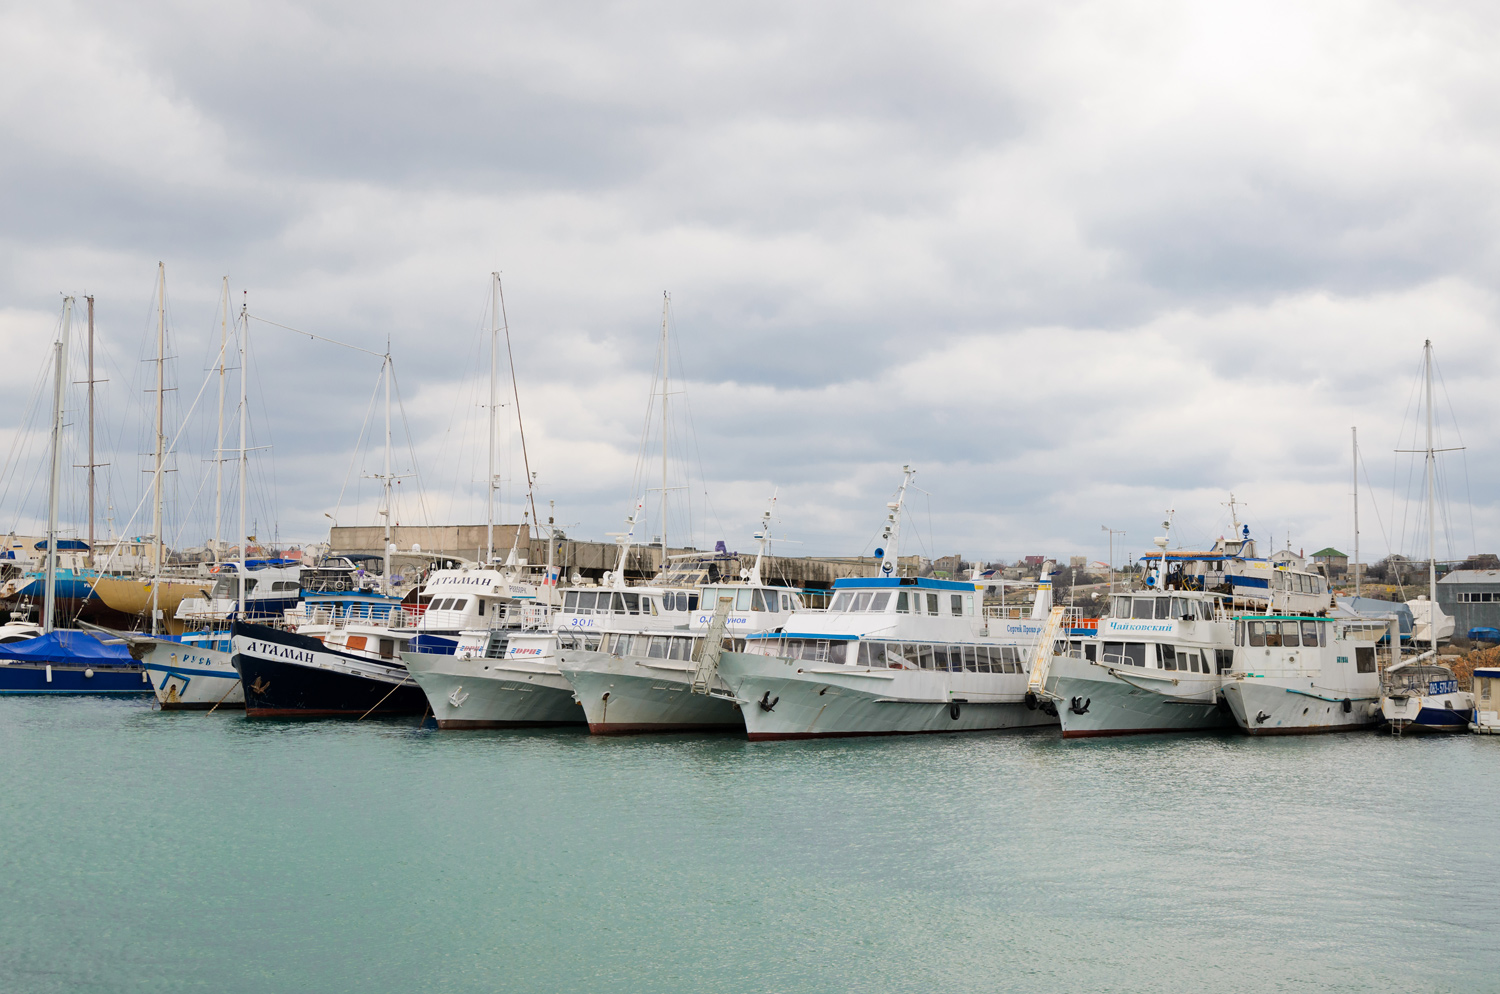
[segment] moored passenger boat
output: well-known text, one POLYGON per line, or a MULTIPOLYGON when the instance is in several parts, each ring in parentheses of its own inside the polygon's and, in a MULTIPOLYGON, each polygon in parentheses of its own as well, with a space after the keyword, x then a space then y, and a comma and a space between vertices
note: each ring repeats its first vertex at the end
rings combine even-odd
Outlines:
POLYGON ((399 649, 407 638, 388 628, 371 643, 354 641, 368 636, 349 636, 345 628, 343 642, 237 621, 232 626, 233 663, 241 678, 248 717, 306 717, 422 714, 426 709, 426 699, 400 660, 399 649))
POLYGON ((558 667, 572 686, 593 734, 622 734, 700 730, 743 730, 739 705, 723 680, 715 675, 694 685, 705 661, 705 649, 727 637, 741 640, 751 634, 780 630, 804 605, 799 592, 763 583, 761 571, 768 546, 771 510, 765 511, 758 533, 755 563, 737 579, 724 578, 687 596, 693 609, 687 635, 625 624, 602 634, 597 649, 588 649, 587 640, 567 639, 558 651, 558 667))
POLYGON ((1385 631, 1380 625, 1314 616, 1274 616, 1258 615, 1236 618, 1233 664, 1223 679, 1223 695, 1238 727, 1250 735, 1306 734, 1371 728, 1380 723, 1380 677, 1376 646, 1385 631))
POLYGON ((1050 614, 1050 584, 1044 583, 1033 606, 1032 625, 1012 626, 985 617, 982 591, 973 582, 898 576, 896 551, 901 507, 913 473, 907 468, 896 500, 890 503, 880 556, 882 576, 835 580, 833 601, 826 612, 795 612, 782 631, 747 635, 743 651, 725 651, 718 660, 717 673, 740 704, 748 736, 760 740, 1008 729, 1056 723, 1055 716, 1025 704, 1028 662, 1038 642, 1060 635, 1061 619, 1050 614))

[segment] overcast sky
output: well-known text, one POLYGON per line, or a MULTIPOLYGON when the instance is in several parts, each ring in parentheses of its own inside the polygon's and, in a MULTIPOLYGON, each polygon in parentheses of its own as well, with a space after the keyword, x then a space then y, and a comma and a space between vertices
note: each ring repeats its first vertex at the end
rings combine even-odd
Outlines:
MULTIPOLYGON (((1500 8, 1462 3, 628 3, 55 3, 0 6, 0 325, 8 403, 0 414, 12 475, 0 484, 0 527, 30 527, 45 511, 36 391, 66 293, 97 297, 104 481, 121 529, 145 487, 156 263, 166 263, 174 435, 218 350, 220 280, 265 319, 395 356, 402 523, 482 521, 489 273, 502 270, 531 469, 572 536, 617 532, 631 505, 665 290, 672 294, 674 417, 673 501, 694 503, 673 509, 668 538, 744 547, 773 488, 786 554, 869 552, 904 463, 917 469, 901 551, 1012 559, 1031 552, 1104 558, 1109 525, 1138 553, 1175 506, 1178 541, 1197 546, 1226 531, 1231 490, 1256 535, 1307 549, 1351 545, 1350 426, 1359 426, 1370 483, 1361 520, 1364 557, 1425 550, 1406 459, 1424 338, 1437 348, 1441 439, 1445 507, 1440 556, 1500 550, 1495 277, 1500 137, 1500 8)), ((254 471, 251 513, 261 534, 317 540, 330 522, 374 523, 379 446, 358 446, 380 360, 251 323, 254 471)), ((211 535, 216 386, 210 386, 182 435, 167 534, 183 546, 211 535)), ((515 438, 504 441, 505 518, 517 518, 521 458, 515 438)), ((82 464, 82 390, 69 395, 70 460, 82 464)), ((80 473, 72 470, 64 517, 82 532, 80 473)))

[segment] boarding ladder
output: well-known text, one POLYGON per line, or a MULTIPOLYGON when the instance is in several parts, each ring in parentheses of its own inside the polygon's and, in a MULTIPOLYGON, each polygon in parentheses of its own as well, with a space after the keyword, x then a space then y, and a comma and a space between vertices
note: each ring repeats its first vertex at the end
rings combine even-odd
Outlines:
POLYGON ((733 601, 731 597, 720 597, 706 633, 697 646, 693 659, 695 666, 690 688, 692 693, 708 695, 716 677, 719 660, 723 650, 722 643, 733 601))
POLYGON ((1067 610, 1065 606, 1054 606, 1051 611, 1035 648, 1026 691, 1039 699, 1046 697, 1045 686, 1057 638, 1062 627, 1067 610))

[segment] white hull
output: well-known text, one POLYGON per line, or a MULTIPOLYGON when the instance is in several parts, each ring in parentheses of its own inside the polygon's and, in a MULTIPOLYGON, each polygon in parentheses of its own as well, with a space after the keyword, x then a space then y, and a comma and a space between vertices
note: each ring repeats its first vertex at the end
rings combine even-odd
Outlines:
POLYGON ((1467 732, 1474 719, 1474 702, 1471 692, 1455 691, 1450 693, 1435 695, 1412 694, 1403 696, 1393 695, 1383 696, 1380 702, 1382 720, 1389 723, 1396 732, 1467 732))
POLYGON ((210 709, 216 705, 228 708, 243 708, 245 701, 238 671, 231 665, 232 653, 196 646, 164 641, 154 641, 147 648, 140 659, 162 709, 210 709))
POLYGON ((402 652, 403 662, 428 699, 440 729, 575 725, 584 723, 584 714, 575 698, 573 688, 556 667, 554 658, 532 659, 466 658, 456 655, 402 652))
POLYGON ((741 730, 745 727, 740 709, 721 681, 716 681, 715 695, 694 694, 690 687, 695 665, 685 660, 650 658, 632 655, 618 656, 596 651, 572 650, 559 653, 558 667, 574 688, 593 734, 622 734, 698 730, 741 730))
POLYGON ((725 652, 719 662, 719 675, 739 699, 748 737, 753 740, 997 730, 1056 724, 1056 718, 1024 705, 1026 675, 851 667, 762 655, 725 652))
POLYGON ((1052 661, 1045 690, 1055 699, 1064 738, 1111 736, 1165 732, 1210 730, 1223 727, 1226 718, 1217 705, 1219 677, 1211 674, 1176 673, 1169 677, 1155 669, 1103 665, 1070 656, 1055 656, 1052 661))
POLYGON ((1248 678, 1225 681, 1223 693, 1236 722, 1244 732, 1253 735, 1302 734, 1355 730, 1374 727, 1382 722, 1377 700, 1355 691, 1340 692, 1314 686, 1311 678, 1248 678), (1349 711, 1344 710, 1344 699, 1349 699, 1349 711))

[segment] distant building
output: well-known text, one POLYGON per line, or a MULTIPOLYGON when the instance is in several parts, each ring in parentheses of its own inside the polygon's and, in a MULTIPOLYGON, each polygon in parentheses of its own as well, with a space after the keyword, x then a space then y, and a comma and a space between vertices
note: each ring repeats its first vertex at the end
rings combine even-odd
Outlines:
POLYGON ((1438 603, 1441 610, 1455 619, 1454 634, 1463 637, 1470 629, 1482 627, 1500 628, 1500 570, 1477 570, 1462 569, 1452 571, 1438 581, 1438 603))
POLYGON ((1071 556, 1069 562, 1070 569, 1083 570, 1087 569, 1087 560, 1085 556, 1071 556))
POLYGON ((1040 568, 1046 560, 1045 556, 1036 555, 1038 556, 1024 556, 1023 561, 1024 565, 1029 568, 1040 568))
POLYGON ((932 566, 935 573, 948 577, 957 577, 965 564, 960 554, 954 554, 933 560, 932 566))
POLYGON ((1273 564, 1295 569, 1301 569, 1305 567, 1307 561, 1298 553, 1288 548, 1272 553, 1268 558, 1273 564))
POLYGON ((1314 563, 1320 563, 1326 566, 1330 575, 1336 575, 1346 573, 1348 569, 1349 556, 1331 547, 1327 547, 1312 554, 1311 559, 1314 563))

